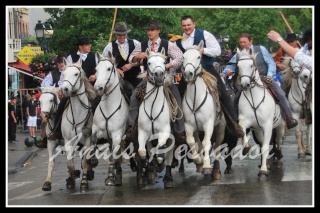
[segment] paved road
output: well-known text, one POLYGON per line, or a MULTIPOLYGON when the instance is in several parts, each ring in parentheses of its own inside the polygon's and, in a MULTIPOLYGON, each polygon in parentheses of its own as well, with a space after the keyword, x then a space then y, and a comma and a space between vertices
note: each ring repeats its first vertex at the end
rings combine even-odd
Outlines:
MULTIPOLYGON (((213 180, 210 175, 205 175, 195 172, 195 167, 193 163, 185 165, 185 174, 180 174, 177 168, 173 169, 174 187, 170 189, 164 189, 162 180, 164 172, 158 174, 158 178, 156 184, 138 188, 136 182, 136 174, 130 170, 129 163, 123 163, 123 185, 119 187, 111 186, 105 186, 104 181, 107 175, 108 162, 101 160, 95 170, 95 179, 89 183, 89 192, 81 193, 79 189, 81 180, 77 179, 75 190, 67 190, 65 185, 68 172, 66 165, 66 156, 61 154, 56 158, 53 176, 52 191, 46 192, 41 190, 47 174, 48 156, 46 149, 40 150, 35 147, 27 148, 22 141, 29 134, 25 133, 17 133, 20 144, 8 144, 8 158, 7 206, 41 206, 45 207, 54 206, 72 206, 77 205, 94 207, 126 206, 197 206, 204 207, 263 206, 271 207, 276 206, 295 206, 310 207, 314 206, 314 193, 313 160, 311 156, 301 159, 297 159, 297 146, 294 135, 294 131, 290 130, 282 146, 284 164, 282 169, 272 168, 267 181, 259 181, 257 175, 259 171, 260 158, 248 159, 234 159, 232 167, 233 173, 228 175, 222 174, 221 180, 217 181, 213 180)), ((75 159, 76 166, 80 169, 80 159, 78 155, 75 159)), ((221 161, 221 171, 225 170, 225 163, 221 161)))

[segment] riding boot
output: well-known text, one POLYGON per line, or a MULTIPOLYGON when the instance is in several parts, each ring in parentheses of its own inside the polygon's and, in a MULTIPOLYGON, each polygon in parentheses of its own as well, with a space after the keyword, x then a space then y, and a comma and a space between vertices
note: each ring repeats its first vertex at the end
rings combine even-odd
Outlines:
POLYGON ((219 97, 222 108, 225 115, 226 121, 228 128, 230 128, 235 136, 237 136, 237 138, 241 138, 244 137, 244 131, 243 131, 241 126, 239 126, 238 121, 238 117, 236 111, 234 107, 231 99, 226 90, 225 84, 223 82, 219 74, 212 65, 208 70, 209 72, 215 76, 217 80, 217 84, 220 95, 219 97))
POLYGON ((292 116, 292 114, 291 109, 290 109, 288 100, 285 96, 285 94, 278 84, 274 83, 273 83, 269 85, 269 86, 276 97, 278 99, 280 107, 283 109, 285 115, 285 119, 287 126, 288 129, 290 129, 296 126, 298 123, 292 116))

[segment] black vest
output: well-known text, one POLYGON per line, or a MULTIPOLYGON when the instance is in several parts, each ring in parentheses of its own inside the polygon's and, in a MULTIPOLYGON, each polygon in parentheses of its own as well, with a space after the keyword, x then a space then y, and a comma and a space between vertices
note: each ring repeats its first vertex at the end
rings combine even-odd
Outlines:
POLYGON ((56 84, 55 85, 55 87, 59 87, 58 82, 60 79, 61 73, 58 68, 55 68, 55 69, 51 71, 51 73, 53 81, 52 83, 53 83, 52 85, 56 84))
MULTIPOLYGON (((129 53, 126 60, 123 59, 121 55, 119 50, 118 45, 114 40, 112 43, 112 47, 113 51, 112 54, 115 58, 117 64, 117 68, 120 68, 126 64, 130 63, 128 61, 129 56, 135 48, 134 43, 132 39, 128 39, 129 47, 129 53)), ((141 72, 140 67, 141 66, 136 66, 126 72, 124 72, 124 80, 128 80, 130 83, 130 80, 136 79, 136 76, 141 72)))
MULTIPOLYGON (((209 70, 209 67, 212 67, 214 62, 214 58, 203 54, 201 60, 201 64, 204 69, 209 70)), ((194 42, 193 45, 198 45, 202 39, 204 42, 204 47, 206 47, 206 42, 204 36, 204 30, 196 29, 195 30, 194 42)), ((182 46, 181 40, 177 40, 176 43, 179 48, 180 48, 183 53, 185 52, 185 50, 182 46)))
MULTIPOLYGON (((159 49, 158 47, 158 52, 161 52, 163 46, 165 49, 165 55, 168 56, 168 40, 161 39, 159 49)), ((148 40, 146 41, 141 42, 141 52, 145 52, 148 47, 148 40)), ((147 61, 146 57, 143 61, 145 71, 146 70, 148 69, 147 63, 147 61)), ((167 56, 166 63, 170 62, 169 61, 169 58, 167 56)))
MULTIPOLYGON (((89 78, 90 76, 95 74, 96 72, 95 68, 96 66, 95 54, 92 52, 89 52, 85 61, 82 61, 82 68, 86 74, 86 77, 89 78)), ((75 53, 71 54, 71 55, 73 63, 76 63, 79 59, 80 55, 76 54, 78 53, 75 53)))

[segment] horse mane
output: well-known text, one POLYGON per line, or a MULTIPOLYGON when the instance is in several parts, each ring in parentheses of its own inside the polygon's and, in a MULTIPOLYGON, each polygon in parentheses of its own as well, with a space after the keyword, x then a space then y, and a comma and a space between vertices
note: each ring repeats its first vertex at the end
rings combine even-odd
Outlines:
POLYGON ((283 81, 289 86, 291 85, 292 81, 293 73, 292 75, 292 70, 290 66, 290 62, 291 58, 289 57, 282 57, 282 63, 285 65, 285 69, 281 71, 281 73, 283 77, 284 80, 283 81))
POLYGON ((190 49, 194 49, 199 50, 199 49, 198 45, 192 45, 194 46, 190 46, 185 49, 186 51, 190 49))

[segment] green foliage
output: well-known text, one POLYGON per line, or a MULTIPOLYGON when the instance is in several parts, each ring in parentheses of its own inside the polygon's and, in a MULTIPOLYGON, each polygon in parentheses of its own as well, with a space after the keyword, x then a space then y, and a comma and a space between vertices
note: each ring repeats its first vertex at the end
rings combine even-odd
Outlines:
MULTIPOLYGON (((277 47, 276 43, 268 41, 267 34, 270 30, 277 30, 284 38, 289 31, 279 12, 282 11, 291 27, 296 33, 312 28, 312 7, 298 8, 251 8, 240 7, 228 8, 212 8, 208 7, 198 8, 127 8, 117 8, 116 22, 124 21, 132 31, 128 35, 129 38, 133 38, 142 41, 148 39, 146 32, 144 28, 151 19, 158 20, 161 26, 160 37, 166 39, 168 33, 178 34, 182 34, 181 23, 181 17, 185 15, 192 15, 195 19, 197 28, 201 29, 205 29, 217 35, 230 35, 230 46, 234 47, 238 46, 238 39, 240 34, 244 32, 249 32, 252 36, 254 44, 260 44, 265 46, 270 49, 277 47)), ((55 52, 59 52, 63 51, 69 54, 77 49, 76 43, 76 39, 81 36, 87 37, 93 41, 92 48, 93 52, 99 51, 102 52, 105 46, 114 39, 114 35, 110 36, 115 14, 115 8, 47 8, 44 10, 51 15, 52 26, 54 27, 54 35, 50 42, 50 46, 55 52)))

